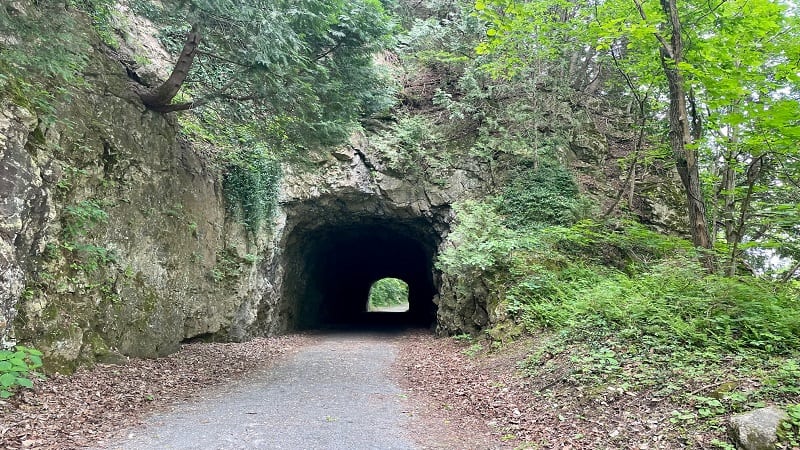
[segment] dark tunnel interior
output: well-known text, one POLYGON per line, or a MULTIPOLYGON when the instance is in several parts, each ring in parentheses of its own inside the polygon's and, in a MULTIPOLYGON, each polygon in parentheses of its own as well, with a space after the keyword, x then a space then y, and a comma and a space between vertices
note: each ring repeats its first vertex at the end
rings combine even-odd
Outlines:
POLYGON ((309 229, 296 227, 286 245, 286 264, 283 287, 283 301, 288 302, 290 322, 295 329, 302 330, 344 326, 399 326, 432 327, 436 318, 436 307, 433 300, 437 290, 433 264, 437 243, 437 236, 426 221, 421 219, 401 221, 363 218, 356 223, 323 225, 309 229), (407 312, 368 312, 367 307, 370 288, 375 281, 388 277, 399 278, 407 283, 409 288, 409 308, 407 312))

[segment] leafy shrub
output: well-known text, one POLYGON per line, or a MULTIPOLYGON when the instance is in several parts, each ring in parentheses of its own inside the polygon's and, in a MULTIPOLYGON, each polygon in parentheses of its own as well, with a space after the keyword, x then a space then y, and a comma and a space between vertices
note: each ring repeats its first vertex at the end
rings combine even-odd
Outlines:
POLYGON ((437 267, 450 274, 483 272, 494 270, 502 266, 507 266, 508 258, 515 249, 526 247, 527 243, 520 234, 504 226, 502 218, 493 204, 487 202, 465 201, 453 206, 456 213, 456 225, 450 234, 448 238, 454 245, 449 246, 439 255, 437 267))
POLYGON ((369 309, 371 310, 376 307, 397 306, 408 303, 408 285, 402 280, 395 278, 385 278, 375 282, 370 289, 369 298, 369 309))
POLYGON ((0 349, 0 398, 8 398, 14 395, 14 390, 18 388, 32 388, 33 384, 30 378, 42 376, 35 370, 42 366, 41 352, 35 349, 22 346, 18 346, 10 350, 0 349))
POLYGON ((774 354, 784 354, 800 349, 800 293, 797 286, 753 277, 733 278, 707 274, 699 264, 690 244, 684 240, 655 233, 636 223, 623 223, 610 226, 584 220, 571 227, 549 227, 527 232, 510 228, 493 203, 464 202, 456 207, 457 223, 449 238, 452 244, 440 254, 437 267, 451 275, 482 279, 501 297, 500 302, 513 319, 523 323, 531 332, 546 328, 568 331, 576 335, 604 333, 619 334, 622 340, 642 340, 699 349, 712 348, 729 351, 743 348, 774 354))
POLYGON ((499 199, 499 213, 506 215, 505 224, 512 228, 519 228, 535 225, 568 225, 574 222, 575 215, 573 211, 578 195, 578 188, 572 175, 569 170, 559 165, 551 163, 543 163, 537 168, 520 171, 503 192, 499 199))

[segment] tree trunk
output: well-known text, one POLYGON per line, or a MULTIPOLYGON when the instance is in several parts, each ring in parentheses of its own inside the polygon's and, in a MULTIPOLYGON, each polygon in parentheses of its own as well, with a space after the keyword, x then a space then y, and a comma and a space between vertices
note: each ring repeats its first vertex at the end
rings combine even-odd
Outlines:
MULTIPOLYGON (((676 160, 676 166, 686 193, 688 214, 691 234, 694 245, 706 249, 712 249, 712 243, 707 222, 705 204, 700 181, 697 150, 687 149, 687 145, 692 144, 692 135, 689 128, 689 112, 687 106, 685 85, 682 73, 678 65, 682 61, 683 53, 682 27, 676 4, 677 0, 661 0, 662 8, 667 17, 671 30, 670 42, 662 41, 661 54, 661 63, 668 81, 670 102, 669 112, 670 120, 670 145, 676 160)), ((713 255, 707 254, 702 258, 707 270, 714 271, 713 255)))
POLYGON ((201 38, 200 27, 196 22, 187 34, 185 43, 177 62, 170 76, 163 84, 151 91, 140 95, 140 97, 147 108, 155 111, 164 112, 168 112, 183 109, 189 109, 186 107, 181 107, 177 108, 170 104, 180 89, 187 77, 195 58, 201 38))
POLYGON ((721 186, 722 196, 724 201, 723 212, 723 222, 725 230, 726 243, 732 244, 738 240, 735 234, 735 222, 736 198, 735 194, 736 182, 736 175, 735 170, 736 161, 731 150, 728 150, 725 157, 725 164, 722 175, 721 186))

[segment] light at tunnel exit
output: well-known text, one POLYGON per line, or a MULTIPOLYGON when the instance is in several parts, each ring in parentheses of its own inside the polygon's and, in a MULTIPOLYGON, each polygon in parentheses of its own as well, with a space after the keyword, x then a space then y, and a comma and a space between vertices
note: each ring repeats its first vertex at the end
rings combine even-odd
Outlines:
POLYGON ((408 294, 409 290, 408 284, 399 278, 389 278, 381 279, 373 283, 370 289, 369 298, 367 305, 367 312, 407 312, 409 308, 408 294))

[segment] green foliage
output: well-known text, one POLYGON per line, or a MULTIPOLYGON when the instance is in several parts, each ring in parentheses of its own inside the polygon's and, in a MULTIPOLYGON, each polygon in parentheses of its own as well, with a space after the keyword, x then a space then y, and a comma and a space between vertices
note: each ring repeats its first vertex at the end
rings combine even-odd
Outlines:
POLYGON ((280 116, 293 141, 308 146, 336 144, 347 137, 358 118, 387 108, 392 102, 390 80, 373 63, 372 56, 390 43, 391 20, 378 0, 341 1, 331 0, 217 2, 206 0, 139 3, 136 7, 161 27, 161 35, 168 49, 177 54, 182 47, 189 25, 196 25, 203 38, 181 95, 187 105, 208 105, 230 122, 270 120, 280 116))
POLYGON ((271 220, 277 204, 277 195, 281 172, 280 165, 262 152, 252 149, 243 149, 238 152, 229 156, 225 170, 223 185, 226 201, 229 211, 233 214, 238 214, 248 230, 256 232, 263 220, 271 220))
MULTIPOLYGON (((496 200, 481 203, 469 202, 456 205, 457 220, 436 266, 449 276, 457 295, 470 295, 476 279, 489 291, 487 310, 496 317, 495 327, 521 326, 540 340, 520 366, 534 384, 543 384, 542 396, 556 383, 575 388, 588 400, 611 401, 617 395, 644 395, 675 406, 668 424, 682 435, 713 430, 723 437, 722 416, 765 405, 794 403, 800 390, 800 286, 752 277, 734 278, 708 274, 699 266, 691 242, 657 233, 637 223, 598 223, 584 220, 569 227, 509 228, 496 200)), ((797 432, 796 425, 787 425, 785 430, 797 432)), ((718 448, 730 448, 719 439, 718 448)), ((478 352, 475 347, 464 352, 478 352)))
POLYGON ((93 228, 108 221, 108 216, 99 200, 84 200, 78 204, 65 207, 62 217, 62 233, 64 240, 60 247, 67 251, 74 258, 69 267, 75 270, 80 270, 87 274, 92 273, 116 261, 116 256, 113 251, 103 247, 80 241, 90 233, 93 228))
POLYGON ((39 2, 23 6, 19 3, 3 2, 0 6, 0 32, 4 37, 0 52, 0 96, 10 98, 12 102, 41 114, 46 121, 53 121, 56 99, 63 99, 66 95, 65 86, 84 84, 81 72, 88 62, 90 40, 75 31, 77 24, 71 13, 65 12, 63 6, 50 2, 39 2))
POLYGON ((211 270, 209 275, 213 281, 219 283, 236 280, 245 271, 247 266, 251 266, 257 262, 257 256, 249 254, 240 257, 236 250, 232 248, 226 248, 216 253, 216 264, 211 270))
POLYGON ((184 135, 199 145, 210 144, 217 153, 217 157, 223 167, 223 191, 228 212, 241 220, 248 230, 256 231, 263 221, 272 219, 277 203, 277 196, 281 173, 279 161, 288 159, 301 160, 297 146, 286 132, 286 123, 282 122, 283 117, 274 117, 269 120, 258 122, 247 120, 232 125, 224 115, 217 111, 207 109, 193 115, 182 115, 179 120, 184 135))
MULTIPOLYGON (((697 137, 687 150, 699 159, 705 190, 701 201, 708 205, 709 222, 719 227, 711 238, 726 241, 725 272, 733 276, 742 259, 759 265, 760 270, 772 269, 759 255, 779 255, 798 261, 797 212, 800 155, 796 146, 800 105, 797 96, 800 17, 795 6, 778 0, 737 0, 711 5, 703 1, 690 0, 674 2, 677 21, 684 24, 679 33, 684 46, 676 56, 669 49, 673 25, 663 10, 670 3, 651 1, 609 0, 597 4, 555 0, 509 2, 504 0, 476 0, 474 14, 488 25, 486 34, 476 48, 477 54, 488 60, 484 67, 497 79, 494 86, 528 77, 547 83, 553 78, 565 78, 575 90, 587 88, 586 77, 603 83, 605 101, 619 107, 634 100, 643 104, 641 123, 658 123, 670 109, 666 68, 673 66, 684 84, 680 89, 687 94, 692 116, 692 135, 697 137)), ((663 131, 648 128, 644 141, 658 142, 663 131)), ((667 162, 674 162, 674 154, 662 155, 667 162)))
POLYGON ((497 211, 494 205, 484 202, 466 201, 453 205, 456 213, 456 225, 448 237, 453 246, 446 246, 444 251, 438 256, 437 267, 446 273, 472 275, 477 277, 486 272, 496 272, 500 269, 507 266, 508 259, 514 250, 529 247, 531 243, 526 241, 522 235, 504 226, 502 217, 497 211))
POLYGON ((707 274, 695 263, 690 243, 646 230, 641 225, 625 224, 612 231, 592 222, 582 222, 570 228, 551 227, 530 233, 515 231, 503 226, 504 218, 489 204, 464 203, 456 209, 458 222, 449 239, 453 244, 440 255, 437 266, 447 274, 485 279, 498 291, 506 310, 533 332, 541 328, 566 329, 579 333, 601 330, 622 334, 629 339, 651 339, 664 342, 676 342, 688 348, 715 348, 730 351, 746 348, 773 354, 786 353, 800 349, 800 293, 795 286, 751 278, 729 278, 707 274))
POLYGON ((506 225, 512 228, 520 228, 545 225, 569 225, 574 221, 575 215, 573 211, 578 195, 578 188, 570 171, 557 164, 543 164, 536 168, 521 169, 504 190, 499 199, 499 211, 506 216, 506 225))
POLYGON ((477 342, 470 345, 462 351, 463 354, 469 357, 474 357, 484 350, 483 346, 481 343, 477 342))
MULTIPOLYGON (((546 317, 563 317, 566 309, 568 318, 564 324, 581 330, 603 327, 626 332, 637 338, 647 336, 666 341, 671 340, 694 348, 713 347, 730 351, 745 347, 763 350, 770 353, 780 353, 800 348, 800 315, 797 308, 797 292, 761 282, 702 275, 703 271, 689 260, 658 264, 645 272, 632 277, 612 271, 575 279, 570 272, 555 279, 563 293, 551 298, 547 308, 536 307, 536 314, 546 317)), ((524 312, 523 317, 535 330, 539 317, 526 317, 524 312)))
POLYGON ((420 170, 424 170, 434 164, 439 137, 435 126, 425 117, 421 115, 404 115, 399 118, 397 122, 390 130, 378 134, 371 143, 375 146, 388 169, 401 174, 413 174, 420 170))
POLYGON ((90 17, 93 27, 102 41, 111 48, 118 49, 119 43, 112 25, 116 2, 112 0, 68 0, 68 4, 83 11, 90 17))
POLYGON ((64 226, 63 231, 64 237, 68 240, 73 240, 76 238, 84 236, 95 226, 107 222, 108 216, 99 201, 93 200, 84 200, 78 204, 65 207, 63 215, 64 226))
POLYGON ((786 410, 788 418, 782 422, 778 430, 778 437, 781 442, 788 444, 789 448, 795 448, 800 446, 800 404, 794 404, 787 407, 786 410))
POLYGON ((0 349, 0 399, 8 398, 12 396, 17 388, 32 388, 33 386, 31 379, 35 377, 43 378, 36 370, 42 366, 42 353, 36 349, 18 345, 11 350, 0 349))
POLYGON ((384 307, 388 307, 404 305, 408 305, 408 284, 401 280, 396 278, 384 278, 377 281, 371 286, 369 295, 368 310, 372 311, 377 308, 384 307))

